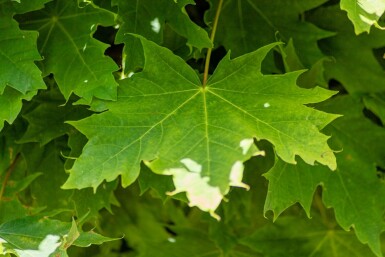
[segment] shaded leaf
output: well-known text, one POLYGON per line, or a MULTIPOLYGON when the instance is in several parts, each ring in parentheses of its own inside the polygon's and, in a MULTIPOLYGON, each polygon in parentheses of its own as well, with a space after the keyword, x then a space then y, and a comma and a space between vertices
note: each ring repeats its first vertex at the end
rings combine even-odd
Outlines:
POLYGON ((19 141, 19 143, 39 142, 42 146, 54 139, 70 132, 71 126, 65 123, 66 121, 77 120, 89 116, 92 112, 88 111, 84 106, 77 105, 73 106, 73 101, 69 101, 66 103, 60 92, 55 89, 51 89, 51 90, 40 95, 33 100, 41 103, 37 107, 23 116, 29 123, 27 131, 19 141))
POLYGON ((37 50, 36 44, 38 32, 32 31, 26 31, 20 30, 16 21, 12 18, 14 11, 11 7, 3 3, 0 7, 0 29, 2 32, 0 35, 0 95, 4 95, 4 90, 6 86, 10 86, 23 94, 32 91, 45 88, 45 85, 42 79, 40 70, 38 68, 34 63, 34 61, 42 60, 37 50))
POLYGON ((53 2, 46 4, 45 8, 39 11, 32 12, 25 16, 17 16, 23 28, 39 31, 38 45, 39 50, 43 57, 42 65, 44 76, 53 73, 60 90, 67 101, 72 92, 85 99, 79 103, 90 103, 94 97, 109 100, 115 100, 117 86, 112 73, 118 69, 113 60, 103 55, 107 46, 101 42, 93 38, 92 35, 99 24, 106 26, 113 25, 114 15, 107 11, 90 4, 80 8, 75 0, 68 1, 58 0, 53 2))
POLYGON ((385 46, 385 32, 377 30, 368 35, 355 36, 353 27, 343 11, 339 10, 337 5, 318 9, 313 15, 309 15, 309 19, 321 28, 337 32, 337 35, 327 39, 322 40, 319 45, 322 50, 326 55, 333 56, 334 61, 325 64, 325 75, 328 80, 333 79, 339 81, 348 92, 352 94, 357 94, 378 92, 385 91, 385 71, 378 61, 373 53, 373 49, 380 48, 385 46))
POLYGON ((241 243, 246 245, 258 252, 263 253, 265 257, 276 257, 287 256, 306 257, 310 256, 325 257, 335 256, 336 257, 348 257, 352 256, 361 257, 365 257, 374 256, 369 249, 369 248, 359 243, 355 237, 354 233, 341 230, 337 227, 329 227, 321 223, 319 218, 314 218, 310 220, 305 220, 298 217, 286 217, 280 219, 274 224, 270 224, 258 230, 250 236, 241 239, 241 243))
MULTIPOLYGON (((275 41, 279 38, 286 42, 292 37, 298 55, 307 68, 323 56, 317 45, 317 41, 323 38, 329 37, 333 34, 320 29, 304 20, 304 12, 323 4, 326 0, 287 0, 271 1, 267 0, 258 2, 250 0, 243 1, 237 0, 229 0, 224 2, 218 26, 218 30, 216 36, 216 41, 227 49, 231 51, 234 56, 238 56, 275 41), (302 15, 302 20, 297 17, 302 15)), ((211 10, 205 20, 213 21, 218 0, 213 0, 211 10)))
POLYGON ((25 94, 21 93, 18 91, 12 88, 8 87, 7 86, 1 95, 0 93, 0 131, 3 129, 4 125, 4 121, 5 121, 10 124, 14 122, 22 108, 22 104, 23 104, 22 100, 27 100, 27 101, 31 100, 34 95, 37 94, 37 91, 31 91, 25 94))
POLYGON ((191 21, 185 10, 185 5, 195 3, 191 0, 185 1, 163 0, 151 1, 153 0, 143 0, 139 1, 133 0, 113 0, 112 4, 118 6, 118 19, 122 24, 116 36, 116 43, 125 43, 124 52, 125 56, 122 64, 124 71, 133 71, 143 64, 143 53, 141 49, 141 44, 138 38, 128 35, 130 33, 138 34, 159 44, 163 42, 165 29, 166 24, 183 37, 187 39, 187 45, 200 49, 204 48, 208 48, 212 45, 206 31, 191 21))

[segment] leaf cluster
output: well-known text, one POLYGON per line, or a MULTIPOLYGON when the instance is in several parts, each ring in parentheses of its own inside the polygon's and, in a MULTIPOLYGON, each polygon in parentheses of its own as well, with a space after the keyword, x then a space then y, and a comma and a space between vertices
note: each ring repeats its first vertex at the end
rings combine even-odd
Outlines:
POLYGON ((0 257, 109 256, 117 257, 146 256, 224 256, 228 257, 329 256, 383 256, 385 244, 383 239, 385 204, 385 62, 384 1, 354 0, 178 0, 0 0, 0 257))

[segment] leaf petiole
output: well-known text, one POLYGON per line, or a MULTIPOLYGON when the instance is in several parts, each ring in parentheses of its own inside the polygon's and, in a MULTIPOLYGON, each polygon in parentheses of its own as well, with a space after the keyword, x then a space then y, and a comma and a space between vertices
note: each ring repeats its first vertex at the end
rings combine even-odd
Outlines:
POLYGON ((203 88, 205 88, 207 83, 209 68, 211 55, 213 47, 214 41, 215 36, 218 23, 223 3, 223 0, 219 0, 218 6, 216 12, 216 14, 214 20, 213 27, 211 32, 210 39, 212 43, 212 47, 208 49, 206 58, 205 63, 203 78, 203 83, 202 81, 203 88))

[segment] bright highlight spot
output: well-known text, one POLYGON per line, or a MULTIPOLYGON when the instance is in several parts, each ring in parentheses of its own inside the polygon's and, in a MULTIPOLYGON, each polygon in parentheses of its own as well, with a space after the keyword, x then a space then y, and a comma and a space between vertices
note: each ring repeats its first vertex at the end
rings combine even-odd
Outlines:
POLYGON ((242 149, 243 156, 244 155, 246 155, 248 151, 254 142, 255 141, 251 138, 249 139, 244 139, 240 141, 240 146, 242 149))
POLYGON ((60 237, 56 235, 47 235, 40 244, 38 248, 38 250, 23 250, 15 249, 15 250, 20 257, 49 257, 60 245, 60 237))
POLYGON ((171 243, 175 243, 176 241, 176 239, 174 238, 170 238, 172 237, 168 238, 168 241, 171 243))
POLYGON ((202 170, 202 165, 199 164, 193 160, 189 158, 185 158, 180 161, 180 162, 184 164, 188 170, 196 173, 200 173, 202 170))
POLYGON ((233 186, 240 187, 244 188, 248 190, 250 189, 250 187, 242 182, 243 174, 244 167, 242 162, 240 161, 236 161, 233 165, 230 174, 230 185, 233 186))
POLYGON ((264 103, 263 107, 264 106, 266 108, 270 107, 270 105, 268 102, 264 103))
POLYGON ((151 21, 151 27, 154 32, 159 33, 160 31, 161 26, 158 18, 155 18, 155 19, 151 21))

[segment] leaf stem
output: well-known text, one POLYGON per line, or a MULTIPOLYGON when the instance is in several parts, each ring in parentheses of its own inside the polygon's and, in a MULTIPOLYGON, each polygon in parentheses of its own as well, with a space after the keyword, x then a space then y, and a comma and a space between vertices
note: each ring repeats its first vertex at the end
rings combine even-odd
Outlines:
POLYGON ((2 186, 0 190, 0 204, 1 206, 2 199, 5 192, 5 189, 7 185, 9 179, 15 167, 20 155, 18 154, 15 158, 10 165, 7 170, 3 181, 2 186))
MULTIPOLYGON (((218 23, 223 3, 223 0, 219 0, 219 1, 215 16, 213 26, 210 37, 210 39, 212 43, 212 45, 214 45, 214 40, 218 23)), ((209 47, 207 53, 206 57, 204 70, 203 79, 203 88, 205 88, 207 83, 210 62, 213 46, 210 49, 209 47)))

